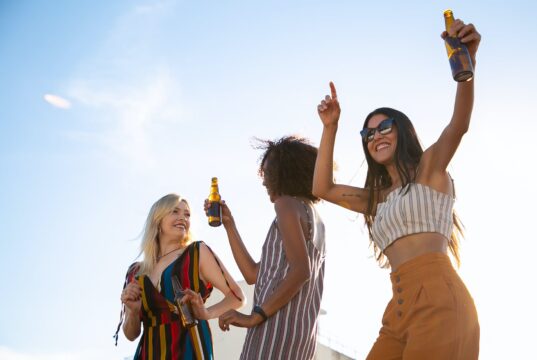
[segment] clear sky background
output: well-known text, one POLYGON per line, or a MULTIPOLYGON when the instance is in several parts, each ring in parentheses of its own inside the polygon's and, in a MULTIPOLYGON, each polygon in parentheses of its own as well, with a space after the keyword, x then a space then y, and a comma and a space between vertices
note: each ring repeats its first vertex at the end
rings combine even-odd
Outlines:
MULTIPOLYGON (((216 1, 144 0, 46 1, 0 1, 0 359, 32 360, 65 359, 122 359, 133 354, 135 345, 121 335, 116 349, 112 337, 119 318, 121 288, 126 268, 138 256, 139 235, 150 207, 159 197, 174 191, 191 201, 194 233, 214 249, 237 279, 241 278, 230 252, 224 230, 207 226, 202 207, 213 175, 219 177, 222 196, 231 208, 248 249, 257 260, 274 211, 256 173, 260 152, 251 147, 253 136, 272 139, 289 134, 302 134, 318 146, 322 127, 315 106, 329 90, 328 81, 334 81, 338 89, 342 112, 335 152, 337 181, 362 186, 366 168, 358 134, 365 115, 376 107, 389 106, 402 110, 411 118, 425 147, 435 141, 451 116, 456 85, 451 76, 442 39, 444 8, 452 8, 455 16, 474 23, 483 36, 477 59, 475 107, 471 127, 449 168, 457 187, 456 208, 466 227, 460 273, 474 297, 481 320, 481 359, 519 359, 535 356, 535 254, 537 247, 535 224, 536 135, 535 108, 537 93, 535 4, 526 0, 500 1, 216 1), (67 102, 52 99, 46 94, 59 96, 67 102)), ((382 313, 390 295, 389 271, 380 269, 372 257, 362 217, 325 202, 319 206, 327 227, 328 249, 321 333, 356 358, 364 358, 378 333, 382 313)))

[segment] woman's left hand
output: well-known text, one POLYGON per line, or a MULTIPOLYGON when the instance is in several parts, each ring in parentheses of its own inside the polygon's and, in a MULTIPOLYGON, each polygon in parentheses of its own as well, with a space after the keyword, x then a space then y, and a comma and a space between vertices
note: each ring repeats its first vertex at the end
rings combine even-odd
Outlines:
POLYGON ((468 49, 470 55, 475 65, 475 58, 481 39, 481 35, 476 29, 474 25, 470 23, 466 25, 461 19, 457 19, 453 21, 453 22, 449 30, 442 33, 442 37, 444 40, 446 36, 458 37, 462 43, 466 45, 468 49))
POLYGON ((230 310, 225 313, 219 317, 219 326, 221 330, 225 331, 229 331, 231 325, 239 327, 250 328, 259 324, 264 320, 259 316, 254 315, 256 314, 248 315, 244 314, 236 311, 237 310, 230 310))
POLYGON ((193 311, 194 315, 197 319, 206 320, 210 319, 210 315, 204 304, 203 300, 200 294, 190 289, 184 289, 184 295, 180 302, 186 303, 190 303, 193 311))

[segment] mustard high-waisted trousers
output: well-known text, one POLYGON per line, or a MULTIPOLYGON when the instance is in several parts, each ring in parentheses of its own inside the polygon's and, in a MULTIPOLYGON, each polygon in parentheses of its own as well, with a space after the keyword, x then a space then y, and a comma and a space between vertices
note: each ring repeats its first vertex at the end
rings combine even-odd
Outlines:
POLYGON ((480 329, 476 310, 473 300, 464 284, 454 269, 447 255, 440 253, 429 253, 418 257, 403 264, 395 271, 390 274, 392 284, 393 296, 384 313, 380 333, 367 358, 369 360, 418 360, 422 359, 433 360, 468 360, 478 359, 480 329))

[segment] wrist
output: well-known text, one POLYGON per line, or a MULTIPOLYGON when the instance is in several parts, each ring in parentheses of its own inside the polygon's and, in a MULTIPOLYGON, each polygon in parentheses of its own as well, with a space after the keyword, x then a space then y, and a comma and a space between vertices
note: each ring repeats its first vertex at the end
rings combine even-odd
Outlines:
POLYGON ((334 122, 336 123, 324 124, 324 129, 328 131, 336 131, 338 127, 338 122, 334 122))
POLYGON ((223 218, 222 223, 223 224, 225 229, 232 228, 233 228, 235 224, 234 219, 232 216, 229 216, 225 221, 223 218))
POLYGON ((252 315, 258 317, 256 318, 260 318, 261 320, 258 324, 265 322, 268 318, 268 317, 264 310, 258 305, 254 305, 254 306, 252 309, 252 315))

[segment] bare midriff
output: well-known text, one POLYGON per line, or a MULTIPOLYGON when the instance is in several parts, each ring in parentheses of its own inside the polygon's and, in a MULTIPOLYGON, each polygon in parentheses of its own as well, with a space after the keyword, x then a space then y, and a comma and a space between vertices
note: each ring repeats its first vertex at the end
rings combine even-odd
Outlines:
POLYGON ((438 252, 447 254, 448 240, 442 235, 438 233, 417 233, 400 238, 396 240, 385 249, 384 252, 390 262, 391 270, 394 271, 402 264, 418 256, 430 253, 438 252))

